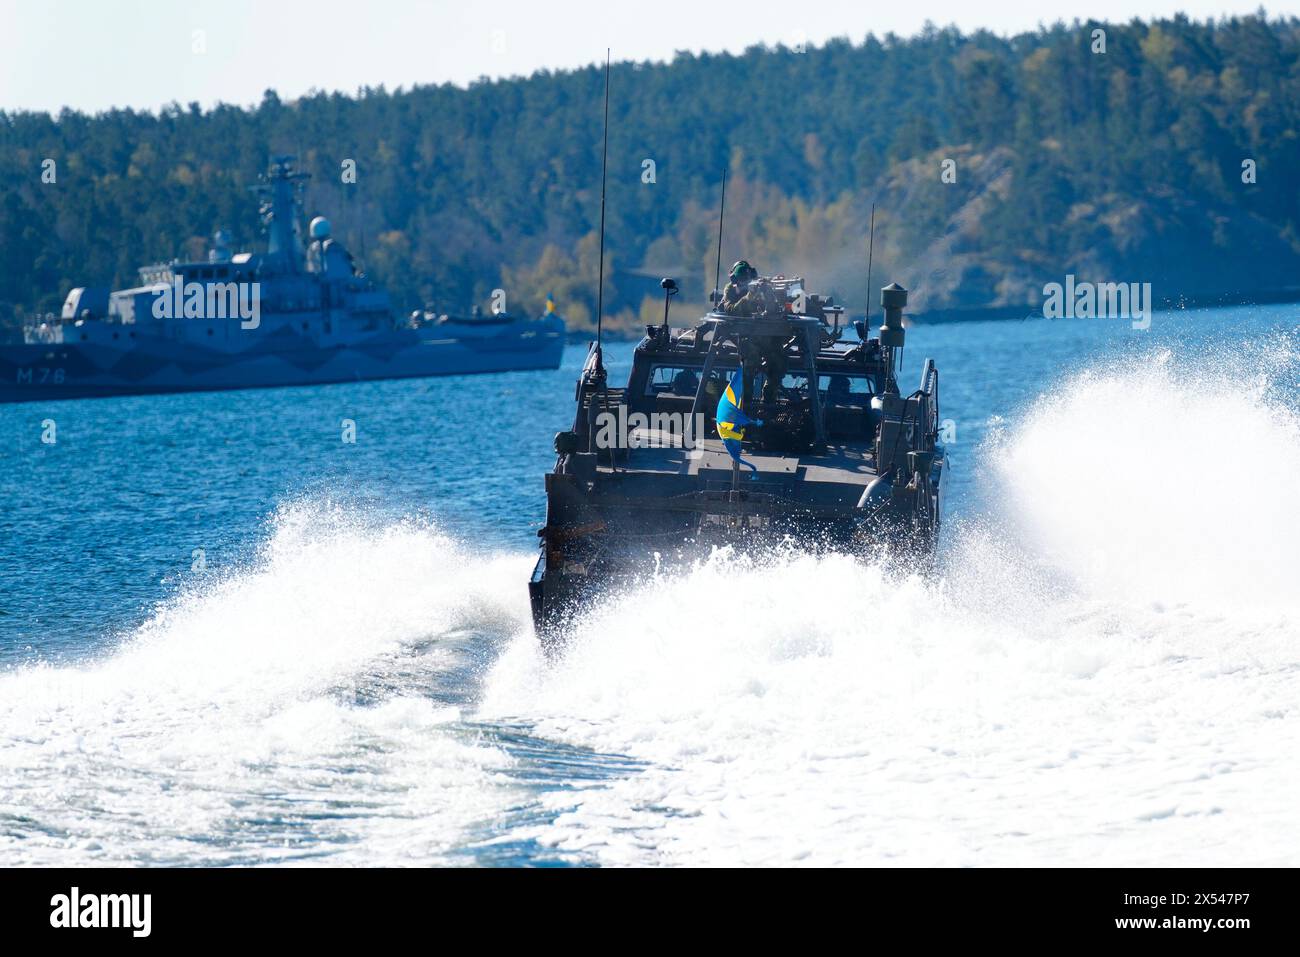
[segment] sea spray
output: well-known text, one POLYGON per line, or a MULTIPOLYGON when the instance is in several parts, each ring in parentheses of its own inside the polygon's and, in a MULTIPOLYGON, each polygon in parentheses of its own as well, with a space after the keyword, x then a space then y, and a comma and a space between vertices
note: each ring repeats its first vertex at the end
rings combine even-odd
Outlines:
POLYGON ((442 860, 464 841, 462 831, 510 799, 509 756, 462 725, 474 688, 447 679, 464 663, 454 637, 467 630, 483 638, 522 625, 527 599, 501 586, 526 574, 527 564, 516 558, 469 553, 436 529, 413 522, 377 523, 329 503, 304 502, 280 510, 256 562, 172 600, 106 659, 68 667, 30 666, 0 675, 0 817, 0 863, 37 865, 140 862, 163 864, 263 863, 276 860, 425 864, 442 860))
POLYGON ((984 510, 950 517, 948 548, 933 578, 846 556, 719 554, 608 596, 576 627, 565 656, 544 660, 529 629, 525 584, 532 554, 483 554, 437 526, 374 519, 330 502, 300 502, 275 514, 257 560, 169 601, 105 660, 64 667, 25 667, 0 675, 0 859, 7 863, 438 863, 470 859, 693 864, 1295 864, 1300 630, 1292 590, 1271 590, 1272 558, 1292 548, 1287 473, 1270 480, 1269 464, 1295 462, 1294 365, 1286 348, 1228 369, 1149 355, 1121 360, 1062 381, 1022 414, 1008 409, 1002 438, 958 466, 981 476, 984 510), (1207 498, 1244 488, 1268 523, 1234 498, 1221 512, 1239 531, 1198 531, 1202 463, 1218 447, 1247 462, 1206 473, 1207 498), (1126 460, 1134 477, 1164 472, 1166 496, 1119 469, 1096 489, 1082 479, 1073 436, 1093 447, 1090 463, 1126 460))
POLYGON ((487 684, 480 717, 510 716, 562 741, 648 761, 648 770, 555 803, 563 813, 531 834, 540 843, 580 850, 606 863, 753 864, 1295 864, 1300 837, 1290 806, 1298 785, 1300 602, 1291 586, 1297 534, 1294 481, 1243 482, 1242 496, 1222 502, 1249 468, 1210 468, 1211 457, 1278 463, 1292 477, 1300 461, 1293 398, 1284 382, 1147 355, 1064 381, 970 463, 992 487, 985 513, 954 524, 940 580, 924 580, 847 557, 799 558, 738 567, 725 556, 606 600, 577 630, 564 660, 545 662, 528 636, 516 638, 487 684))

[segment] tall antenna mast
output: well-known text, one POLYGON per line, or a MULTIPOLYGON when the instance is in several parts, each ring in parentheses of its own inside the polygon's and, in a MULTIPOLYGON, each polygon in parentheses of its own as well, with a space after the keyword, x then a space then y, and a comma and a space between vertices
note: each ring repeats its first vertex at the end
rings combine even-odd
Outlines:
POLYGON ((874 223, 875 203, 873 202, 871 209, 869 239, 869 258, 867 280, 867 302, 866 313, 864 316, 864 322, 869 329, 869 318, 872 296, 871 278, 873 259, 874 237, 874 223))
POLYGON ((601 341, 603 321, 603 273, 605 226, 607 157, 608 147, 609 94, 610 84, 610 51, 608 47, 605 75, 605 92, 602 164, 602 179, 600 221, 598 296, 597 337, 598 347, 601 341))
POLYGON ((724 166, 722 179, 717 248, 717 259, 715 269, 715 284, 713 288, 714 308, 717 308, 721 298, 720 281, 721 248, 723 224, 725 211, 725 198, 727 175, 727 170, 724 166))

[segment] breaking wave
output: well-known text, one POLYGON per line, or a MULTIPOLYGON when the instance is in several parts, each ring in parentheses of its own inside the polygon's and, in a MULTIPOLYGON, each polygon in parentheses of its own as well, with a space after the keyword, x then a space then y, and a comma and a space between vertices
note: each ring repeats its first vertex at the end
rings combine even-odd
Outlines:
POLYGON ((509 797, 509 755, 462 727, 467 692, 455 675, 467 659, 460 642, 466 634, 491 635, 518 630, 527 603, 496 585, 527 573, 508 558, 474 557, 435 529, 412 523, 374 527, 340 508, 314 502, 282 510, 255 566, 198 588, 169 603, 105 659, 64 667, 25 667, 0 675, 0 859, 9 864, 113 863, 206 864, 293 861, 424 863, 445 859, 463 840, 460 833, 509 797))

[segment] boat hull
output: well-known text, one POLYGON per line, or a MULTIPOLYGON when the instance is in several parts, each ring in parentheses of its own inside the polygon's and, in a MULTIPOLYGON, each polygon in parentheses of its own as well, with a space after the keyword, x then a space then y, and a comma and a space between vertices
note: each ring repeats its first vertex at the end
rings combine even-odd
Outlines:
POLYGON ((855 555, 867 559, 887 556, 913 570, 923 569, 935 554, 942 505, 939 489, 944 460, 937 461, 931 485, 925 489, 900 488, 897 494, 868 508, 814 509, 744 493, 714 492, 646 500, 593 501, 566 481, 548 475, 548 523, 541 533, 540 553, 529 581, 530 606, 536 636, 547 650, 561 648, 576 623, 595 602, 624 588, 645 586, 672 569, 687 569, 722 548, 759 559, 790 552, 855 555))
POLYGON ((518 329, 504 328, 494 334, 458 335, 455 330, 401 331, 354 342, 333 344, 283 336, 237 353, 193 343, 142 341, 121 348, 99 343, 44 343, 0 346, 0 402, 46 401, 78 398, 310 385, 354 381, 558 368, 564 347, 564 334, 558 323, 526 322, 518 329))

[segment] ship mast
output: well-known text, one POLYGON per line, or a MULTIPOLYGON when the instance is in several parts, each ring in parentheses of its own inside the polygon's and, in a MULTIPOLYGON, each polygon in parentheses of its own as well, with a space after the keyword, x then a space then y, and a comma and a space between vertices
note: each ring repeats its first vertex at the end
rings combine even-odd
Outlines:
POLYGON ((296 272, 301 270, 305 255, 301 232, 299 212, 301 185, 311 174, 293 170, 294 157, 286 155, 273 157, 270 169, 262 178, 263 182, 252 188, 263 197, 259 210, 267 237, 267 259, 276 261, 285 271, 296 272))

